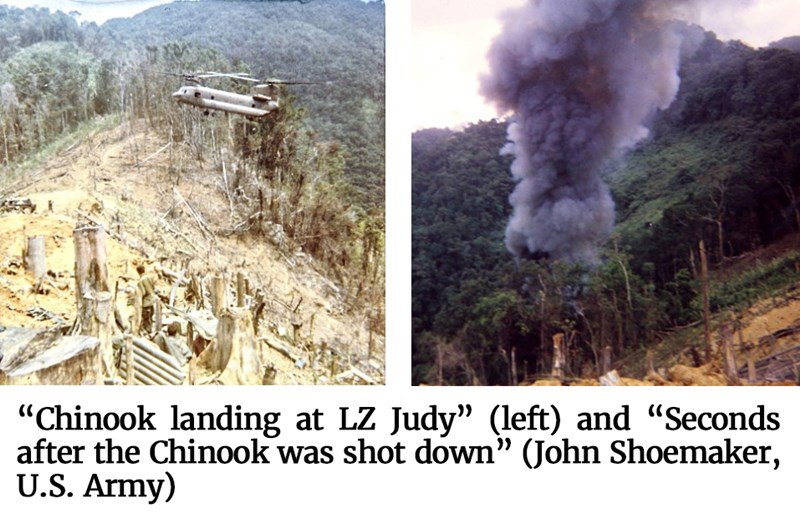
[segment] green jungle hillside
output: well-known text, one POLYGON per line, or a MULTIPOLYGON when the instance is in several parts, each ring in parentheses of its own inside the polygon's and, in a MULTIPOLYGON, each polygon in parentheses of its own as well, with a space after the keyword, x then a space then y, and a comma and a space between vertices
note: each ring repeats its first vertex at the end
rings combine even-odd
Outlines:
MULTIPOLYGON (((595 268, 541 261, 515 261, 503 246, 503 233, 510 211, 507 198, 514 185, 509 175, 510 157, 498 154, 505 141, 505 124, 497 121, 475 123, 462 131, 428 129, 413 134, 413 378, 415 383, 448 384, 514 384, 550 376, 554 334, 566 334, 567 381, 596 377, 612 368, 630 376, 642 377, 662 366, 703 364, 702 301, 698 243, 703 240, 711 270, 709 299, 713 337, 726 322, 743 330, 760 300, 789 301, 800 277, 800 211, 800 54, 791 50, 793 38, 759 51, 737 42, 724 43, 708 32, 699 50, 681 64, 681 89, 673 105, 652 122, 652 136, 606 171, 617 207, 617 228, 602 250, 601 263, 595 268)), ((738 350, 748 351, 739 329, 738 350)))

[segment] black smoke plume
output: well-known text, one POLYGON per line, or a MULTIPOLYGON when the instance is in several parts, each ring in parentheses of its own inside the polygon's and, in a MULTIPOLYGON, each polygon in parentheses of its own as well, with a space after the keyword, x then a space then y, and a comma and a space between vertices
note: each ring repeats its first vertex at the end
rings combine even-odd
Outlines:
POLYGON ((506 246, 516 256, 545 255, 554 259, 590 262, 596 260, 598 247, 609 236, 614 224, 614 202, 600 172, 606 164, 649 134, 645 124, 654 113, 669 106, 678 91, 682 24, 672 22, 676 10, 693 2, 685 1, 645 0, 536 0, 505 14, 503 30, 489 50, 490 74, 482 78, 482 93, 504 112, 512 112, 506 150, 515 156, 511 171, 518 184, 509 198, 514 210, 506 230, 506 246))

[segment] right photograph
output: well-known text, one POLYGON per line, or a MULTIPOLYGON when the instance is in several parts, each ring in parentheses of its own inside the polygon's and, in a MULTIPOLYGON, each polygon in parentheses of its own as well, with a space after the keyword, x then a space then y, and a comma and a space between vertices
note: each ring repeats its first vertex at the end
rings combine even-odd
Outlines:
POLYGON ((413 0, 412 55, 412 274, 412 380, 415 385, 675 386, 800 385, 800 5, 794 0, 723 1, 719 0, 517 0, 481 1, 413 0))

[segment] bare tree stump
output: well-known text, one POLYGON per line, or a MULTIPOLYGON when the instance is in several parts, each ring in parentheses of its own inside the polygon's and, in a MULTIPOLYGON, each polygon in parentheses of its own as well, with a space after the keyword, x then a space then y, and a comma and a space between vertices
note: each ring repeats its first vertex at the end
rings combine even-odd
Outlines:
POLYGON ((25 267, 32 274, 35 281, 37 281, 45 275, 46 271, 46 255, 45 240, 44 236, 35 236, 27 238, 27 246, 25 254, 25 267))
POLYGON ((250 311, 246 309, 233 308, 222 310, 217 328, 216 338, 203 352, 198 359, 198 363, 213 373, 220 372, 219 380, 226 384, 261 384, 263 375, 263 361, 261 344, 256 339, 253 329, 252 317, 250 311))
POLYGON ((130 385, 134 384, 135 375, 135 371, 133 349, 133 339, 131 335, 127 335, 125 338, 125 349, 126 361, 127 365, 126 368, 127 370, 126 385, 130 385))
POLYGON ((101 354, 108 375, 113 375, 113 348, 110 340, 113 327, 113 295, 110 291, 108 276, 105 229, 101 226, 78 225, 74 231, 76 296, 77 312, 80 325, 80 334, 98 338, 101 343, 101 354))
POLYGON ((268 363, 264 369, 264 373, 262 379, 262 385, 275 385, 275 382, 277 374, 277 370, 273 363, 268 363))
POLYGON ((559 378, 564 377, 564 370, 566 367, 566 360, 565 341, 563 333, 557 333, 552 337, 553 345, 553 350, 552 373, 553 376, 559 378))
POLYGON ((237 294, 237 307, 241 308, 245 307, 246 299, 246 286, 244 274, 240 271, 236 274, 237 294))
POLYGON ((143 295, 141 290, 137 285, 134 290, 133 303, 133 307, 134 313, 131 322, 131 333, 135 336, 139 335, 142 323, 142 309, 143 295))
POLYGON ((256 292, 252 310, 253 314, 253 320, 255 332, 258 333, 258 330, 261 316, 265 308, 266 304, 266 299, 262 290, 258 289, 256 292))
POLYGON ((187 346, 191 349, 193 348, 194 344, 194 328, 192 323, 188 321, 187 326, 186 334, 187 340, 187 346))
POLYGON ((195 305, 197 308, 202 309, 205 307, 205 303, 203 295, 203 291, 202 282, 198 275, 193 273, 190 280, 189 289, 195 305))
POLYGON ((115 302, 114 307, 114 319, 118 328, 120 332, 125 333, 129 333, 129 327, 122 314, 117 304, 115 302))
POLYGON ((111 292, 102 292, 90 293, 84 296, 79 311, 81 329, 79 334, 95 337, 102 341, 106 341, 110 340, 112 330, 113 308, 112 302, 113 296, 111 292))
POLYGON ((293 313, 290 319, 290 323, 292 326, 292 337, 293 343, 298 344, 300 337, 300 330, 303 325, 303 322, 298 314, 293 313))
POLYGON ((723 349, 725 374, 729 384, 732 385, 740 385, 741 383, 738 374, 733 345, 733 334, 729 323, 724 323, 720 328, 720 336, 722 340, 723 349))
POLYGON ((757 375, 754 356, 749 356, 747 361, 748 381, 749 384, 754 384, 757 380, 757 375))
POLYGON ((517 375, 516 354, 516 348, 512 346, 511 351, 511 385, 515 387, 518 383, 517 375))
POLYGON ((74 230, 75 258, 76 297, 78 305, 87 292, 105 292, 110 291, 108 280, 106 244, 105 231, 102 226, 94 226, 80 225, 74 230))
POLYGON ((161 332, 163 319, 162 316, 162 304, 160 300, 156 298, 154 305, 154 322, 153 322, 156 334, 161 332))
POLYGON ((193 358, 189 362, 188 377, 188 381, 190 385, 195 385, 197 380, 197 360, 193 358))
POLYGON ((227 289, 226 276, 223 274, 215 274, 211 279, 211 288, 210 293, 212 312, 218 319, 222 312, 227 306, 227 289))
POLYGON ((610 345, 607 345, 603 347, 601 359, 601 375, 604 375, 608 373, 612 370, 612 349, 610 345))

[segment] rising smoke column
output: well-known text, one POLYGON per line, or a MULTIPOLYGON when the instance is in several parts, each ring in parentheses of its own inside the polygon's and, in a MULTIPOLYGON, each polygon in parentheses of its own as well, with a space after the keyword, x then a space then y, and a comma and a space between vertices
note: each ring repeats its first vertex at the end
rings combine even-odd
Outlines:
POLYGON ((648 135, 644 122, 658 110, 668 107, 679 90, 678 68, 681 45, 680 32, 669 11, 690 2, 655 0, 533 0, 528 5, 504 14, 504 28, 489 50, 490 74, 482 78, 482 93, 504 112, 513 111, 505 150, 515 156, 511 172, 518 184, 510 197, 513 213, 506 230, 506 247, 517 256, 547 254, 550 258, 589 262, 595 260, 598 246, 609 236, 614 224, 614 203, 601 175, 602 166, 648 135))

